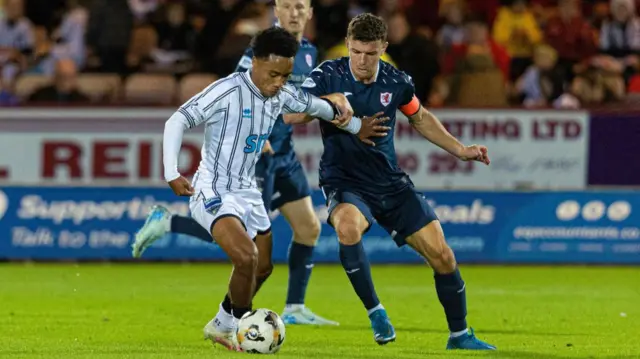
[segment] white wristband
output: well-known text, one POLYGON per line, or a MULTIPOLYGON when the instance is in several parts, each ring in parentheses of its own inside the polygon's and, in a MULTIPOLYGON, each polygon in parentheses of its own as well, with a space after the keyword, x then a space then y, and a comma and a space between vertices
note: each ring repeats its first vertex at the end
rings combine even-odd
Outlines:
POLYGON ((357 135, 361 128, 362 122, 360 118, 356 117, 352 117, 351 121, 349 122, 347 126, 343 127, 343 131, 344 130, 353 134, 357 135))

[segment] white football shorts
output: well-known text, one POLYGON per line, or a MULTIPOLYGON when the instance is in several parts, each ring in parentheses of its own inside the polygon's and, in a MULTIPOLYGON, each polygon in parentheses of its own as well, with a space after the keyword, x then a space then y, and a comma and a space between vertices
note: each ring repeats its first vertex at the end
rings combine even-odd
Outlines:
POLYGON ((196 195, 192 196, 189 204, 192 217, 202 226, 209 231, 217 220, 231 216, 238 218, 243 224, 250 238, 255 238, 257 234, 265 234, 269 232, 271 228, 271 223, 263 203, 261 193, 256 189, 239 190, 221 194, 220 196, 215 196, 213 192, 202 189, 198 191, 196 195))

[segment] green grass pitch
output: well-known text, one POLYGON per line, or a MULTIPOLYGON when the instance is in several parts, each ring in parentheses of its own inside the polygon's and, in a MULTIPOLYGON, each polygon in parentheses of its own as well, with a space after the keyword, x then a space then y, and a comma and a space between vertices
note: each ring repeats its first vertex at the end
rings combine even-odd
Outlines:
MULTIPOLYGON (((640 358, 640 267, 526 267, 460 266, 467 285, 470 325, 474 327, 479 337, 497 346, 499 350, 491 353, 451 352, 444 350, 448 333, 442 309, 435 294, 431 272, 426 266, 374 266, 373 273, 378 292, 396 328, 397 342, 381 347, 374 343, 366 314, 340 266, 319 264, 314 268, 306 303, 317 313, 342 322, 340 327, 287 327, 286 342, 277 357, 310 359, 339 358, 351 359, 380 358, 390 359, 437 358, 608 358, 615 359, 640 358)), ((224 264, 0 264, 0 358, 241 358, 249 354, 227 352, 202 340, 202 327, 215 313, 226 288, 230 267, 224 264)), ((281 312, 286 294, 287 266, 278 266, 255 300, 255 306, 269 308, 281 312)))

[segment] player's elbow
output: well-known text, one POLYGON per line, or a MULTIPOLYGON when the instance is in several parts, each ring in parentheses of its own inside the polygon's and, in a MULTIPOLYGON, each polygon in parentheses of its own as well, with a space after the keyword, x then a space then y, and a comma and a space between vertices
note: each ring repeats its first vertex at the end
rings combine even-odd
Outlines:
POLYGON ((172 121, 172 118, 170 118, 166 120, 164 124, 164 132, 166 133, 170 132, 175 125, 175 123, 176 122, 172 121))
POLYGON ((425 137, 425 138, 430 139, 442 132, 439 120, 429 113, 422 112, 412 117, 411 123, 415 129, 425 137))

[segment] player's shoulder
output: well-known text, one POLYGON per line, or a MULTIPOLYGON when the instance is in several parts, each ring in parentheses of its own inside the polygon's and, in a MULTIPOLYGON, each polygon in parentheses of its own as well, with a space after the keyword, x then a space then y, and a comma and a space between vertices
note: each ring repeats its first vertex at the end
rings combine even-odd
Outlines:
POLYGON ((384 61, 380 60, 380 71, 379 75, 383 80, 403 85, 403 84, 413 86, 413 80, 410 75, 398 69, 392 65, 384 61))
POLYGON ((210 86, 215 88, 220 91, 224 91, 230 88, 236 87, 246 82, 245 76, 246 77, 248 72, 236 72, 228 75, 213 82, 210 86))
POLYGON ((241 72, 236 72, 215 81, 203 89, 200 93, 196 94, 193 98, 198 100, 187 102, 191 105, 196 106, 202 105, 206 106, 211 103, 212 100, 218 100, 228 94, 238 89, 243 83, 242 77, 245 74, 241 72))
POLYGON ((325 90, 340 83, 344 79, 348 73, 348 59, 345 67, 343 59, 334 59, 332 60, 326 60, 312 70, 310 74, 300 87, 308 89, 314 88, 318 85, 322 83, 325 90))
POLYGON ((348 66, 348 57, 341 58, 329 60, 326 60, 317 67, 311 72, 321 73, 327 75, 342 75, 349 71, 348 66))

